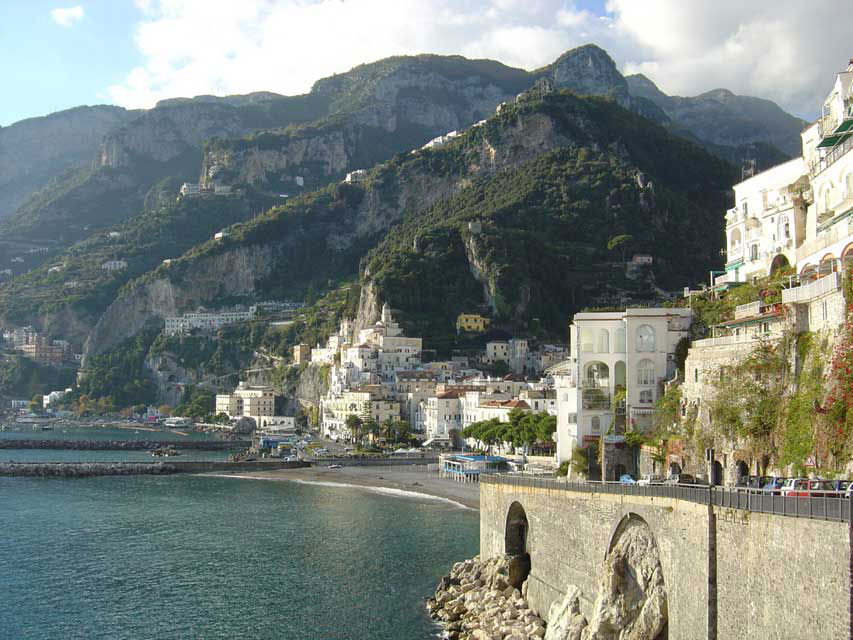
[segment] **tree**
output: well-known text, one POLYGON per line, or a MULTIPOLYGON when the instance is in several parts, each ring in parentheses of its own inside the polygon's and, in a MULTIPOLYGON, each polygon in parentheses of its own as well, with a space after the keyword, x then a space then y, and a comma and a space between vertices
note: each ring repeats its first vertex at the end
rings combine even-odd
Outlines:
POLYGON ((494 374, 498 377, 502 377, 510 373, 510 368, 506 361, 499 359, 494 362, 492 369, 494 374))
POLYGON ((350 434, 351 442, 357 442, 363 425, 363 421, 358 415, 353 414, 346 417, 345 424, 350 434))
POLYGON ((375 444, 379 436, 383 431, 382 427, 375 419, 370 419, 364 424, 363 431, 365 435, 370 435, 372 444, 375 444))
POLYGON ((30 402, 30 412, 39 412, 43 410, 43 395, 39 394, 35 394, 32 398, 30 402))
POLYGON ((162 404, 158 409, 161 416, 166 417, 171 416, 172 412, 172 407, 166 404, 162 404))
POLYGON ((628 244, 632 243, 634 239, 632 235, 628 234, 620 234, 611 237, 607 243, 607 249, 611 251, 618 248, 621 254, 622 262, 625 262, 625 251, 628 244))

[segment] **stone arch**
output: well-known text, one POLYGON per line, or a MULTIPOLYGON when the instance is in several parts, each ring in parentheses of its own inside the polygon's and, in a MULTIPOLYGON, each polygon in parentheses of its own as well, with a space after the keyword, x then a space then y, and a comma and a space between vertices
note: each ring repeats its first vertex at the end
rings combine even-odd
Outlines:
POLYGON ((818 267, 818 275, 822 277, 836 271, 836 262, 837 260, 833 254, 827 253, 821 260, 818 267))
POLYGON ((510 506, 507 514, 505 530, 505 553, 512 555, 520 555, 528 552, 528 542, 529 524, 525 510, 518 501, 514 501, 510 506))
POLYGON ((749 475, 749 467, 747 463, 742 460, 738 460, 736 464, 736 480, 749 475))
POLYGON ((682 470, 680 464, 679 464, 675 462, 671 462, 669 466, 669 470, 671 475, 681 474, 682 470))
POLYGON ((715 460, 712 465, 711 470, 711 485, 719 485, 723 484, 723 468, 721 463, 717 460, 715 460))
POLYGON ((600 576, 598 593, 595 604, 593 614, 585 631, 585 637, 599 637, 598 633, 618 628, 625 637, 666 640, 668 636, 668 599, 659 550, 655 537, 647 521, 636 513, 628 512, 621 518, 612 531, 600 576))
POLYGON ((505 551, 509 561, 509 572, 508 581, 511 586, 520 589, 530 573, 531 565, 529 543, 529 523, 525 510, 518 501, 514 501, 510 506, 507 513, 505 528, 505 551))
POLYGON ((770 270, 772 275, 783 269, 790 267, 789 259, 783 254, 777 254, 772 261, 770 270))
POLYGON ((849 243, 843 250, 841 254, 842 256, 841 260, 843 269, 850 270, 853 266, 853 243, 849 243))
POLYGON ((800 280, 804 283, 814 279, 817 273, 817 269, 815 265, 807 264, 802 269, 800 275, 800 280))

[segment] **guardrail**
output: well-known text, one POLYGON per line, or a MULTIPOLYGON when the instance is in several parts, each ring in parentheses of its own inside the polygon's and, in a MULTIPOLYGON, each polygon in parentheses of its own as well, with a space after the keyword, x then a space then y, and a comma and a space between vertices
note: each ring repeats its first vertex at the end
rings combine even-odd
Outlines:
POLYGON ((753 489, 736 489, 704 485, 670 485, 666 484, 632 485, 615 482, 569 482, 553 478, 543 478, 494 473, 481 475, 480 483, 499 484, 590 494, 610 494, 630 496, 670 498, 700 504, 710 504, 723 508, 791 517, 843 522, 851 522, 851 500, 841 493, 826 496, 827 491, 814 491, 816 495, 791 497, 769 494, 753 489))
POLYGON ((815 281, 797 287, 786 289, 782 291, 782 299, 783 303, 793 303, 809 301, 821 295, 839 290, 841 287, 841 273, 835 272, 822 277, 815 281))

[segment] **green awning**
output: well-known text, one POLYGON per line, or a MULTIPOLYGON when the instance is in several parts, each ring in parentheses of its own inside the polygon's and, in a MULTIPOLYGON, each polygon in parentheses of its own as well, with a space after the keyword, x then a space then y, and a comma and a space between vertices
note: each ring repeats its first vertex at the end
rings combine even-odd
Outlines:
POLYGON ((827 135, 817 146, 817 148, 829 148, 835 146, 842 139, 843 135, 827 135))
POLYGON ((848 119, 841 123, 836 129, 833 133, 833 135, 848 132, 853 132, 853 119, 848 119))

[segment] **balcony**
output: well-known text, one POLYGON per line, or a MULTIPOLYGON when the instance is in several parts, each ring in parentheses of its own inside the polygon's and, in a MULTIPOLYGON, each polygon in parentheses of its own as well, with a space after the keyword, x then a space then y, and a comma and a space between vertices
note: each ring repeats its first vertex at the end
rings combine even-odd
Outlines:
POLYGON ((692 348, 715 347, 749 343, 761 339, 776 339, 780 338, 782 334, 765 333, 743 333, 739 335, 733 335, 702 339, 693 341, 691 345, 692 348))
POLYGON ((606 393, 598 389, 590 389, 583 392, 582 399, 582 407, 586 410, 609 410, 611 407, 611 397, 609 393, 606 393))
POLYGON ((609 389, 609 378, 595 379, 590 378, 586 378, 581 381, 581 389, 609 389))
POLYGON ((802 303, 810 301, 820 296, 837 291, 841 288, 842 276, 841 272, 832 273, 813 282, 796 287, 788 289, 782 291, 782 297, 783 303, 802 303))
POLYGON ((760 315, 761 311, 761 301, 756 301, 750 303, 739 305, 735 308, 734 317, 736 320, 738 319, 760 315))
POLYGON ((797 250, 797 258, 798 262, 803 262, 810 256, 841 240, 845 239, 850 233, 851 229, 849 220, 843 220, 838 222, 822 232, 815 238, 802 244, 797 250))
POLYGON ((814 177, 829 167, 842 157, 853 148, 853 137, 848 137, 839 144, 832 148, 819 160, 812 164, 809 170, 810 177, 814 177))

